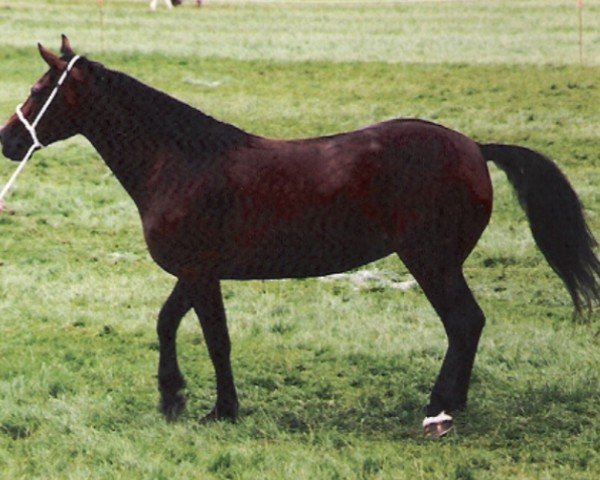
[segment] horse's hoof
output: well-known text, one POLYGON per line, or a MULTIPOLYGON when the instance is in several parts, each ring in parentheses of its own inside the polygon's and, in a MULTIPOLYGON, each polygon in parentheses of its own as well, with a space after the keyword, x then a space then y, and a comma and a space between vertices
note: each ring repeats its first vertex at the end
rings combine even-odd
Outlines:
POLYGON ((236 413, 228 412, 227 411, 223 412, 215 406, 209 413, 200 419, 200 424, 206 424, 211 423, 217 421, 228 421, 234 424, 237 420, 237 408, 236 413))
POLYGON ((210 412, 199 420, 200 424, 208 424, 216 421, 219 419, 216 413, 216 408, 213 408, 210 412))
POLYGON ((451 431, 453 430, 454 424, 453 418, 443 411, 440 414, 434 417, 426 417, 423 422, 423 427, 425 438, 439 439, 447 435, 451 431))
POLYGON ((180 393, 176 393, 175 395, 171 395, 167 398, 163 398, 161 402, 160 409, 164 416, 166 420, 170 422, 176 420, 185 409, 186 404, 186 400, 184 395, 180 393))

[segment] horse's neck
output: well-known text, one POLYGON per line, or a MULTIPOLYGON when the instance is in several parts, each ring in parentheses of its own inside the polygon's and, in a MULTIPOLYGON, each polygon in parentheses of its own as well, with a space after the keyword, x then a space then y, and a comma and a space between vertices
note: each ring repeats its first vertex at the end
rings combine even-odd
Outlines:
POLYGON ((180 170, 182 177, 189 175, 190 166, 196 168, 206 162, 214 161, 232 145, 243 141, 247 134, 232 126, 221 123, 186 105, 130 78, 113 72, 116 77, 110 87, 110 95, 101 93, 89 108, 89 118, 82 132, 93 145, 130 195, 138 207, 142 211, 153 193, 148 187, 150 179, 167 159, 171 164, 171 172, 180 170))

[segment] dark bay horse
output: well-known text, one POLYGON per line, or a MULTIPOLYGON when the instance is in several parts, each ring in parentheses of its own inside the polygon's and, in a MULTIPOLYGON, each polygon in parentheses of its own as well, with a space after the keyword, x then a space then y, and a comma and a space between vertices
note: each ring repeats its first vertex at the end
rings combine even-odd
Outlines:
MULTIPOLYGON (((395 119, 343 134, 293 141, 273 140, 250 134, 215 119, 128 76, 81 57, 66 69, 74 54, 64 35, 60 57, 39 46, 41 55, 50 68, 33 87, 20 112, 29 121, 38 114, 62 72, 69 73, 36 129, 40 143, 45 145, 79 134, 86 136, 136 203, 141 217, 144 236, 153 259, 178 281, 160 312, 157 326, 160 348, 158 379, 163 414, 174 419, 184 407, 184 381, 176 357, 176 333, 182 318, 192 307, 198 315, 216 375, 217 402, 207 418, 236 419, 238 402, 230 361, 230 343, 220 285, 222 279, 270 279, 318 276, 351 269, 394 253, 404 262, 443 321, 449 345, 427 407, 425 433, 438 438, 453 426, 450 413, 465 406, 476 350, 485 319, 463 276, 462 266, 490 219, 493 194, 486 159, 491 160, 506 172, 529 219, 534 238, 548 262, 564 282, 579 312, 600 300, 600 263, 592 250, 597 245, 585 221, 579 199, 559 168, 545 156, 521 146, 479 143, 440 125, 416 119, 395 119)), ((3 153, 12 160, 21 160, 32 144, 29 131, 15 114, 0 131, 3 153)))

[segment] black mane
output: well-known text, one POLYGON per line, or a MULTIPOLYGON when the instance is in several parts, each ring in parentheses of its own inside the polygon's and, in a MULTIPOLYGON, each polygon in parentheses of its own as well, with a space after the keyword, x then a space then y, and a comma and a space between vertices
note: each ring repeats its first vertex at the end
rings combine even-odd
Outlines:
POLYGON ((117 135, 120 134, 126 137, 139 133, 138 129, 146 131, 149 139, 159 144, 175 144, 182 152, 188 152, 197 158, 199 152, 204 152, 217 154, 237 144, 247 141, 249 134, 234 126, 220 121, 187 104, 137 80, 124 73, 106 68, 100 64, 88 61, 97 85, 99 98, 111 98, 111 106, 99 104, 96 108, 115 108, 121 111, 122 125, 111 125, 117 135), (119 126, 125 131, 119 131, 119 126))

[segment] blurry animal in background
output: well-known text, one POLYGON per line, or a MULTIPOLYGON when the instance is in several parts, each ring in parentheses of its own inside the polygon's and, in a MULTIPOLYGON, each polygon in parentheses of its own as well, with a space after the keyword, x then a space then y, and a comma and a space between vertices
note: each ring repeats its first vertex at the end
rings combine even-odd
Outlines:
MULTIPOLYGON (((182 4, 184 0, 164 0, 166 5, 168 9, 172 9, 173 7, 174 6, 178 6, 182 4)), ((151 11, 155 11, 157 7, 158 0, 151 0, 150 5, 151 11)), ((197 7, 201 7, 202 5, 202 0, 195 0, 195 3, 197 7)))
MULTIPOLYGON (((174 5, 178 6, 181 2, 181 0, 164 0, 165 5, 168 9, 172 9, 174 5)), ((150 10, 155 11, 157 7, 158 0, 151 0, 150 5, 150 10)))

